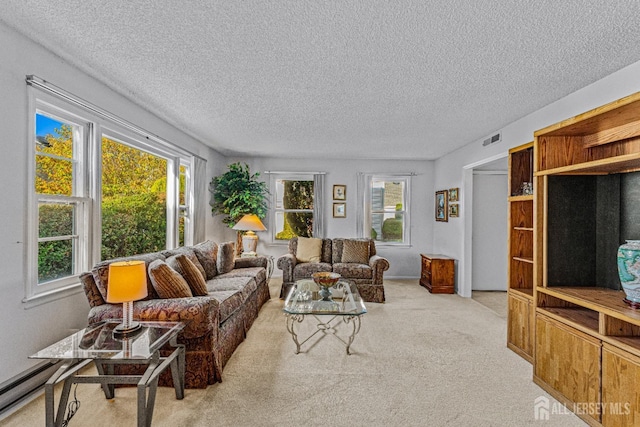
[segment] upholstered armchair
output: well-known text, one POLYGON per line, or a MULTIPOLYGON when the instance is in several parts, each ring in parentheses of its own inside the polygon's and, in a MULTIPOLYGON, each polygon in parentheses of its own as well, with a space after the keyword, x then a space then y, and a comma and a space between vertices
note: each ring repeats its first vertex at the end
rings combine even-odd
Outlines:
POLYGON ((282 256, 277 260, 277 267, 283 271, 283 283, 281 289, 280 298, 285 298, 295 281, 306 278, 311 278, 311 275, 316 272, 332 272, 332 243, 331 239, 317 239, 321 240, 319 257, 308 257, 301 253, 302 258, 298 258, 298 237, 293 237, 288 244, 288 254, 282 256))
POLYGON ((376 254, 375 242, 371 239, 346 239, 342 238, 330 239, 308 239, 296 237, 290 240, 288 248, 289 252, 278 259, 277 265, 283 272, 283 284, 281 290, 281 298, 285 298, 290 289, 297 280, 308 278, 314 273, 320 271, 332 271, 340 274, 343 278, 351 280, 355 283, 362 298, 369 302, 384 302, 383 272, 389 269, 389 262, 384 258, 376 254), (317 252, 309 249, 314 245, 317 252))

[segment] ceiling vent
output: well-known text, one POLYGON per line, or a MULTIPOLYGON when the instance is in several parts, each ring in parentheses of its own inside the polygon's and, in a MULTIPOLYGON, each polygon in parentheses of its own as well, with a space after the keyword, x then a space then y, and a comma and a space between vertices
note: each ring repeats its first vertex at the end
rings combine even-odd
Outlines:
POLYGON ((498 142, 501 141, 501 133, 498 133, 494 135, 485 139, 482 144, 483 146, 487 146, 498 142))

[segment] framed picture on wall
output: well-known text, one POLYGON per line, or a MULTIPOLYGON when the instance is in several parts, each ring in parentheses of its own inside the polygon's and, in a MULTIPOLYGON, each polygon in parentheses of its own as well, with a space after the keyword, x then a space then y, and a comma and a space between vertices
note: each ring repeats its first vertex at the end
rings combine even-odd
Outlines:
POLYGON ((458 211, 459 205, 457 204, 450 204, 449 207, 449 216, 452 217, 459 217, 459 209, 458 211))
POLYGON ((458 195, 459 189, 457 188, 450 188, 448 194, 448 198, 449 202, 457 202, 459 199, 458 195))
POLYGON ((336 200, 346 200, 346 185, 334 185, 333 188, 333 199, 336 200))
POLYGON ((333 217, 336 218, 345 218, 346 216, 346 203, 333 203, 333 217))
POLYGON ((435 211, 435 217, 436 221, 440 221, 447 222, 448 220, 448 190, 442 190, 440 191, 436 191, 435 196, 436 196, 435 211))

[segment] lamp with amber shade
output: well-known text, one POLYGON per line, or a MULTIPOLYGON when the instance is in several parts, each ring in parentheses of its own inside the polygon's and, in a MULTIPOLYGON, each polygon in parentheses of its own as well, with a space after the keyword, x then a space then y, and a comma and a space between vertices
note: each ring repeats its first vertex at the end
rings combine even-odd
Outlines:
POLYGON ((115 336, 124 336, 132 333, 140 329, 141 325, 137 322, 133 322, 133 301, 141 299, 147 296, 147 289, 146 270, 144 261, 127 261, 123 262, 114 262, 109 265, 109 274, 107 292, 107 302, 112 303, 123 303, 123 322, 115 327, 113 332, 115 336))
POLYGON ((246 214, 231 228, 240 231, 246 231, 242 238, 243 250, 246 255, 255 255, 258 241, 258 237, 255 233, 255 231, 266 231, 266 228, 263 224, 258 216, 254 214, 246 214))

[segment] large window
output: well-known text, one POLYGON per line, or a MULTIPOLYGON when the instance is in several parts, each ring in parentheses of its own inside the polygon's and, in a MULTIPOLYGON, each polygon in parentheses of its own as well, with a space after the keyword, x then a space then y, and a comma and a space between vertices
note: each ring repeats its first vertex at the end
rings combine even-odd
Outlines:
POLYGON ((101 259, 108 259, 149 252, 155 252, 166 248, 167 232, 167 159, 117 141, 112 137, 103 136, 101 147, 102 158, 101 207, 102 227, 101 238, 101 259))
POLYGON ((323 180, 324 174, 273 174, 271 182, 273 226, 271 227, 274 241, 287 241, 294 237, 322 237, 322 196, 323 180))
POLYGON ((32 84, 29 91, 32 130, 29 173, 33 192, 30 196, 30 217, 28 255, 29 270, 26 292, 26 301, 63 292, 73 292, 79 288, 78 276, 101 260, 166 249, 193 242, 191 222, 193 203, 193 183, 190 178, 193 156, 156 141, 157 137, 140 132, 132 125, 127 129, 125 121, 113 122, 96 107, 68 95, 62 96, 46 88, 46 83, 32 84))
POLYGON ((409 200, 410 175, 391 176, 377 175, 362 175, 362 181, 364 204, 364 212, 362 224, 362 235, 373 239, 380 244, 400 245, 410 245, 409 200))
POLYGON ((45 289, 50 289, 57 280, 61 286, 70 283, 65 279, 79 273, 79 269, 84 267, 87 237, 86 216, 89 210, 90 202, 84 179, 86 138, 89 130, 88 126, 81 124, 70 115, 51 113, 47 114, 39 110, 35 114, 35 170, 34 183, 37 205, 37 281, 45 289))

